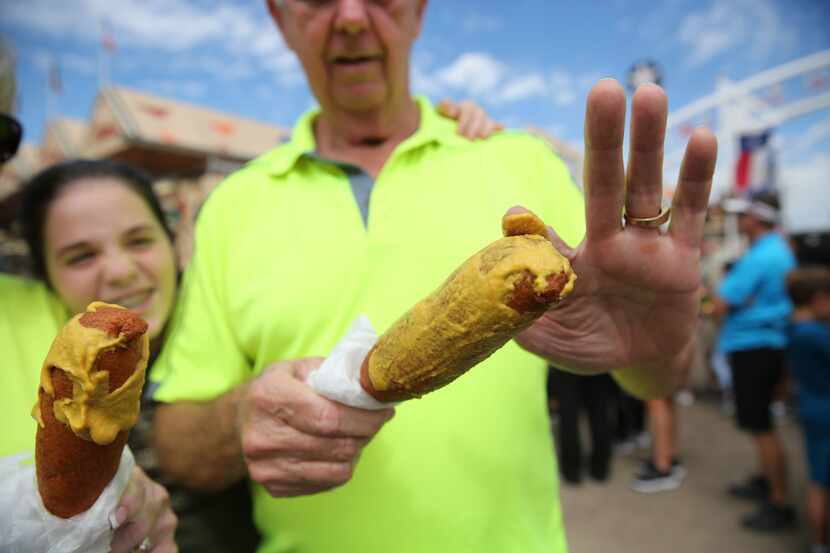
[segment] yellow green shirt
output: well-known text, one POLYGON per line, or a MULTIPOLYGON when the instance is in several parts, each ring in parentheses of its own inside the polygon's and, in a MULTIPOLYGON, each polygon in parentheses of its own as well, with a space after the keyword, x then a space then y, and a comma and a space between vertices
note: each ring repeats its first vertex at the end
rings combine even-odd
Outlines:
POLYGON ((57 331, 66 319, 66 313, 59 301, 39 282, 24 279, 0 273, 0 376, 0 400, 3 417, 0 439, 0 457, 26 451, 34 452, 36 423, 31 414, 37 395, 41 367, 57 331))
MULTIPOLYGON (((274 361, 327 354, 359 314, 366 314, 379 332, 440 284, 464 260, 500 235, 501 216, 510 207, 521 203, 538 213, 572 245, 584 234, 584 204, 563 163, 541 141, 521 133, 504 133, 473 143, 456 135, 455 123, 441 118, 425 100, 420 100, 421 128, 395 150, 375 181, 365 227, 343 168, 313 156, 312 112, 300 119, 290 142, 253 161, 222 184, 208 200, 197 222, 195 256, 188 270, 169 339, 152 375, 161 384, 154 398, 164 402, 211 399, 254 376, 274 361)), ((264 536, 260 552, 461 553, 555 553, 567 550, 559 508, 557 476, 545 400, 546 363, 511 343, 448 387, 398 407, 396 417, 366 446, 351 482, 335 490, 301 498, 273 499, 260 486, 255 489, 255 519, 264 536)))

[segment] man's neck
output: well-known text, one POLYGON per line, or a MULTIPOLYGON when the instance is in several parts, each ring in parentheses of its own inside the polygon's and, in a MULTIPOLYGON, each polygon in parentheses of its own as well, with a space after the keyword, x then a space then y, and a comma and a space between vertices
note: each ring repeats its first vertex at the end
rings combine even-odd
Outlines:
POLYGON ((318 153, 324 157, 358 165, 375 177, 396 147, 407 138, 416 132, 420 123, 420 113, 417 104, 409 97, 400 105, 370 112, 353 113, 340 110, 323 110, 315 121, 314 130, 318 153))
POLYGON ((775 231, 773 230, 775 229, 763 227, 756 230, 749 235, 749 240, 751 244, 755 244, 757 241, 775 231))

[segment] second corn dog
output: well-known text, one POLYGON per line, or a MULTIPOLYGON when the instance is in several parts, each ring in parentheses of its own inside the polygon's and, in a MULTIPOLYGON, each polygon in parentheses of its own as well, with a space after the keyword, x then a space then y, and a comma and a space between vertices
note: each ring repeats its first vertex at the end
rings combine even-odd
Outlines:
POLYGON ((489 245, 462 264, 438 290, 414 306, 384 333, 367 356, 361 368, 361 386, 373 397, 381 401, 399 401, 417 397, 446 385, 489 356, 570 292, 576 278, 567 259, 561 255, 545 237, 546 228, 543 222, 530 212, 507 216, 503 224, 505 236, 489 245))

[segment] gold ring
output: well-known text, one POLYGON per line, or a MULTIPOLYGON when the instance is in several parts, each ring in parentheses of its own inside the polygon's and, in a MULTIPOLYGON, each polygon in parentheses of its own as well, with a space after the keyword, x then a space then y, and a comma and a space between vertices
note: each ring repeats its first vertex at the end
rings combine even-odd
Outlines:
POLYGON ((627 212, 623 214, 626 225, 632 225, 644 228, 658 228, 669 220, 671 213, 671 208, 661 211, 657 216, 645 218, 635 217, 631 216, 627 212))

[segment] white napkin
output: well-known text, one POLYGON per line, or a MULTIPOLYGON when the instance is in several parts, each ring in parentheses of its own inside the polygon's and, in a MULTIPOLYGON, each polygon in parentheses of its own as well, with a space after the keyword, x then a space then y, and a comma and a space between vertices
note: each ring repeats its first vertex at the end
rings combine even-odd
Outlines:
POLYGON ((316 392, 330 399, 350 406, 368 409, 383 409, 397 404, 380 402, 364 391, 360 383, 360 371, 362 363, 378 338, 368 318, 360 314, 349 331, 334 348, 319 368, 308 375, 307 382, 316 392))
POLYGON ((125 446, 117 473, 90 509, 69 519, 54 516, 45 509, 38 490, 34 464, 20 464, 32 455, 27 453, 0 458, 0 551, 8 553, 109 553, 113 530, 110 519, 131 476, 135 464, 131 451, 125 446))

